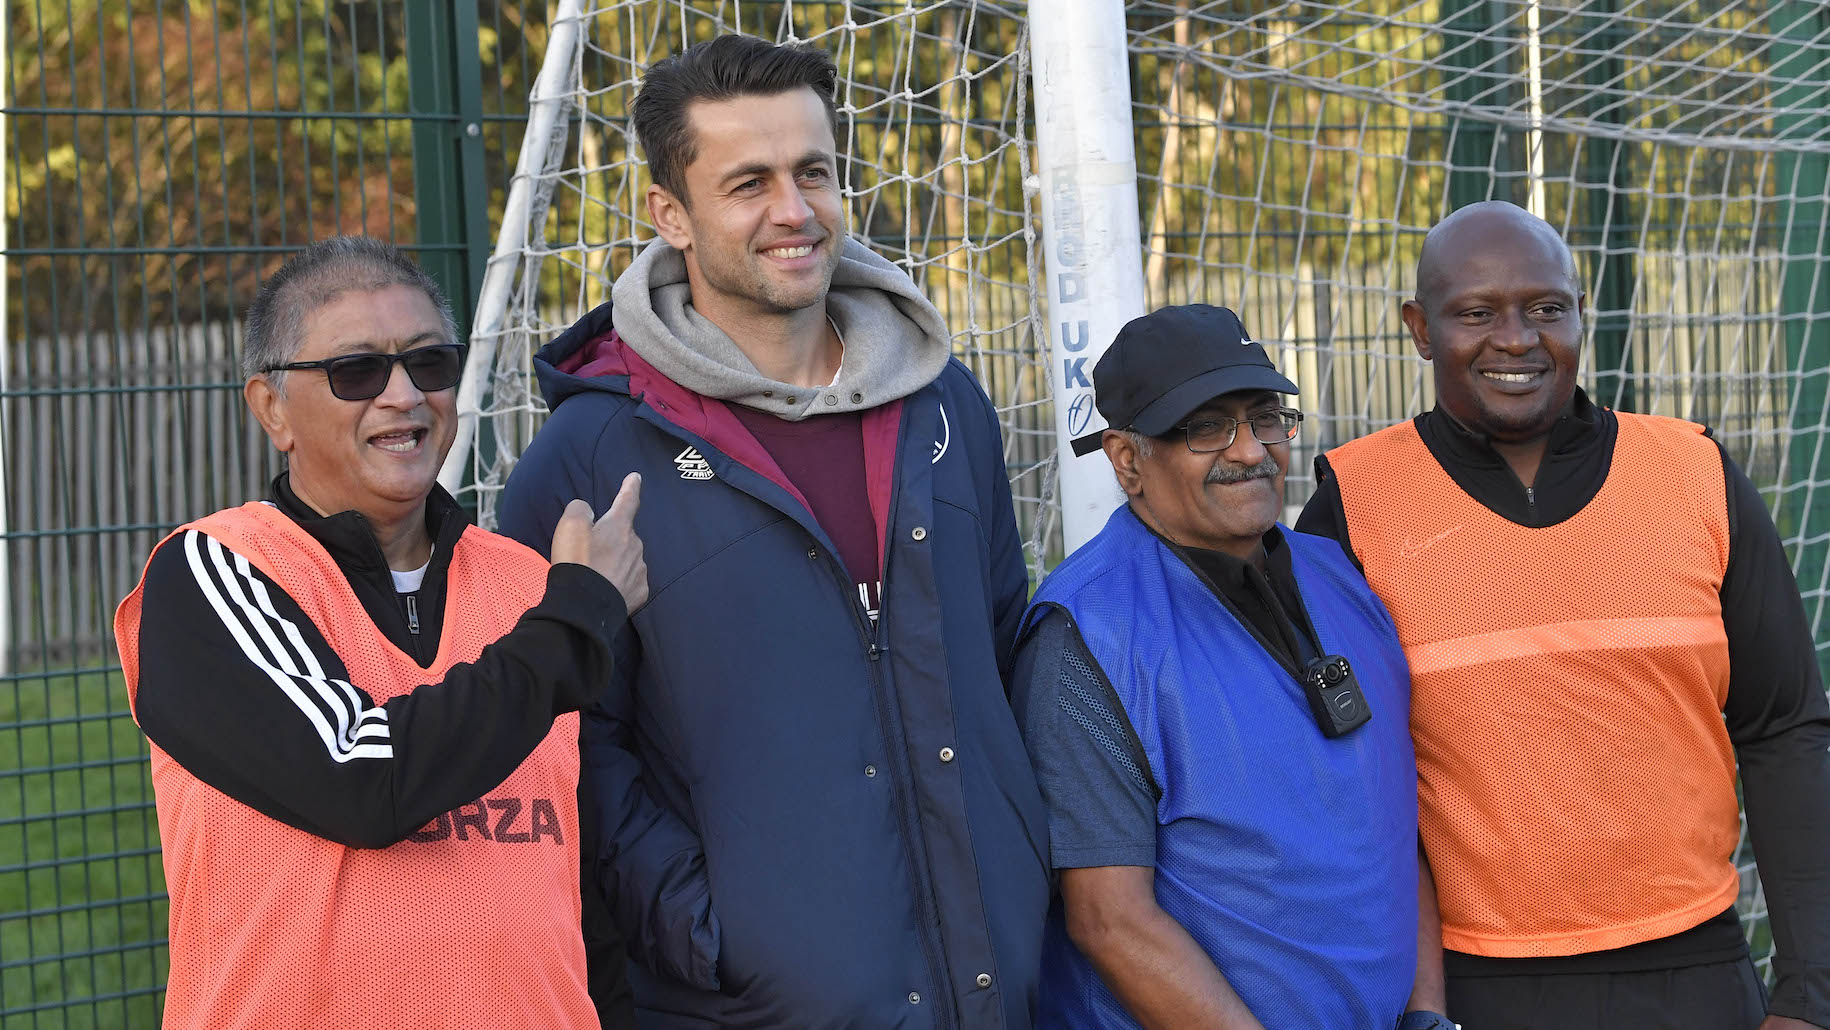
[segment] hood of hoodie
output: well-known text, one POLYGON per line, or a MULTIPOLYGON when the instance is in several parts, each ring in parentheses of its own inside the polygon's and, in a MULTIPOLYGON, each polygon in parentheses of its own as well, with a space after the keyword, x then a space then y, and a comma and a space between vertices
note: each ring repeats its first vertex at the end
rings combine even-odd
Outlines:
POLYGON ((678 385, 705 397, 738 403, 794 422, 813 415, 868 410, 910 395, 936 379, 951 357, 951 337, 943 318, 903 270, 851 237, 845 238, 826 301, 827 312, 845 344, 838 380, 828 388, 807 388, 763 376, 728 335, 693 308, 683 253, 659 239, 651 243, 616 281, 610 298, 616 335, 655 370, 678 385))

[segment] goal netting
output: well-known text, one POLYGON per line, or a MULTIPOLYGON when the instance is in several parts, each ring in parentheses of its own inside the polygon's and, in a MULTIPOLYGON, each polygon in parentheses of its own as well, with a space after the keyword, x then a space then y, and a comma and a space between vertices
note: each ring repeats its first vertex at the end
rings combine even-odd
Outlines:
MULTIPOLYGON (((1786 542, 1820 642, 1830 541, 1830 464, 1823 453, 1830 377, 1830 277, 1823 272, 1830 194, 1830 14, 1806 0, 1364 0, 1272 3, 1181 0, 1127 4, 1144 281, 1150 306, 1199 300, 1234 306, 1302 388, 1307 420, 1288 486, 1292 506, 1307 498, 1314 453, 1429 407, 1432 383, 1397 319, 1424 230, 1452 208, 1495 197, 1526 205, 1563 230, 1580 259, 1588 295, 1583 381, 1598 403, 1706 422, 1763 490, 1786 542)), ((728 31, 819 42, 841 67, 841 149, 854 233, 907 269, 951 321, 955 345, 997 404, 1033 575, 1060 556, 1048 350, 1026 4, 993 0, 820 2, 711 0, 570 0, 559 5, 530 133, 478 317, 470 394, 477 416, 465 479, 488 525, 498 490, 544 414, 528 371, 531 352, 600 301, 651 230, 643 223, 645 175, 626 114, 645 67, 687 43, 728 31)), ((1740 858, 1755 956, 1769 959, 1763 900, 1745 843, 1740 858)))

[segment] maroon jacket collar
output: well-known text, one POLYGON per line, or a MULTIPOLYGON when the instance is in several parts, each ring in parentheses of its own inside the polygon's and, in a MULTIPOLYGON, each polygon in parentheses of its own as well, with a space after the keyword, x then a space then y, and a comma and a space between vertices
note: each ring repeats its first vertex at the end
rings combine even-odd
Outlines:
MULTIPOLYGON (((612 330, 588 342, 558 363, 558 370, 581 378, 627 376, 631 398, 644 403, 670 423, 705 440, 709 445, 785 490, 811 515, 811 506, 766 450, 723 401, 698 394, 672 381, 638 354, 612 330)), ((899 399, 863 412, 862 429, 869 500, 880 543, 880 564, 886 552, 888 522, 903 401, 899 399)))

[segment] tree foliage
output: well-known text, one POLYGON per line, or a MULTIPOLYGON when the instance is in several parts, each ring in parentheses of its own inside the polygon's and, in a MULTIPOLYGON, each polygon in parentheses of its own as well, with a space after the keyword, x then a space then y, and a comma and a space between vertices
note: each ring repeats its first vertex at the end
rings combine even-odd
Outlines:
MULTIPOLYGON (((5 193, 13 334, 142 328, 238 318, 259 279, 297 246, 331 233, 362 232, 408 244, 415 241, 419 214, 415 203, 407 5, 387 0, 130 0, 30 0, 9 5, 5 193)), ((544 46, 546 5, 483 1, 477 14, 486 116, 495 150, 511 164, 528 87, 544 46)))

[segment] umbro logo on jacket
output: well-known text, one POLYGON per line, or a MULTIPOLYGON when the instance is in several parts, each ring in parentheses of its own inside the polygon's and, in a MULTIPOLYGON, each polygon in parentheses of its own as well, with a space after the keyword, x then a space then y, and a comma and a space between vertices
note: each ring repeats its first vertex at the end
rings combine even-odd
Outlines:
POLYGON ((688 446, 673 459, 675 465, 680 471, 680 478, 688 480, 709 480, 714 478, 714 472, 709 464, 695 447, 688 446))

